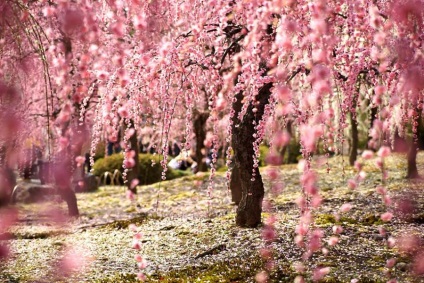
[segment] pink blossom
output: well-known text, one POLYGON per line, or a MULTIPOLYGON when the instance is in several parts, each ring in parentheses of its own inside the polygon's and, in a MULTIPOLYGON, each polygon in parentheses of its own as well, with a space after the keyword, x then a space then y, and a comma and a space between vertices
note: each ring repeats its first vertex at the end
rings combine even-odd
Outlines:
POLYGON ((277 236, 275 230, 270 226, 267 225, 263 228, 262 233, 262 237, 267 241, 271 241, 275 240, 276 236, 277 236))
POLYGON ((142 257, 141 261, 138 262, 137 265, 139 269, 145 269, 147 266, 147 261, 143 258, 142 257))
POLYGON ((281 165, 283 160, 282 159, 281 154, 278 154, 280 153, 274 151, 270 151, 267 155, 265 159, 265 160, 267 164, 276 166, 277 165, 281 165))
POLYGON ((390 155, 391 151, 389 147, 387 146, 382 146, 377 153, 378 156, 382 158, 388 157, 390 155))
POLYGON ((123 106, 118 109, 118 113, 121 117, 126 118, 130 117, 129 116, 129 110, 128 112, 127 107, 123 106))
POLYGON ((133 189, 139 184, 139 180, 136 178, 132 180, 130 186, 131 189, 133 189))
POLYGON ((227 104, 226 100, 222 97, 219 97, 216 102, 216 109, 217 111, 221 111, 224 110, 227 104))
POLYGON ((348 182, 348 188, 353 190, 354 189, 357 187, 357 183, 356 180, 352 179, 349 179, 348 182))
POLYGON ((258 273, 257 273, 255 277, 256 282, 261 283, 266 283, 268 280, 268 275, 266 271, 262 271, 258 273))
POLYGON ((146 279, 146 277, 144 273, 140 272, 138 273, 137 274, 137 279, 141 281, 145 281, 146 279))
POLYGON ((334 234, 338 234, 342 233, 343 229, 340 225, 334 225, 332 229, 334 234))
POLYGON ((330 273, 330 267, 326 267, 322 268, 316 268, 313 273, 313 279, 314 281, 318 281, 322 279, 328 274, 330 273))
POLYGON ((296 271, 296 272, 301 273, 305 272, 306 270, 306 268, 304 264, 300 262, 295 262, 293 266, 296 271))
POLYGON ((6 259, 6 258, 10 256, 10 248, 9 250, 8 246, 4 245, 5 244, 0 243, 0 260, 6 259))
POLYGON ((387 222, 391 221, 392 217, 393 219, 393 214, 389 212, 385 212, 387 213, 383 213, 381 216, 382 221, 387 222))
POLYGON ((333 236, 329 238, 328 243, 330 246, 333 246, 337 244, 339 240, 339 238, 334 236, 333 236))
POLYGON ((288 145, 288 144, 290 140, 290 134, 286 131, 279 131, 274 134, 273 142, 273 146, 274 145, 278 148, 284 147, 284 146, 288 145))
POLYGON ((328 255, 329 251, 328 249, 324 247, 325 248, 322 248, 321 252, 322 252, 324 256, 328 255))
POLYGON ((387 194, 387 189, 380 185, 376 187, 376 191, 378 194, 385 195, 387 194))
POLYGON ((383 197, 383 202, 386 206, 390 206, 392 204, 392 200, 390 196, 386 195, 384 196, 383 197))
POLYGON ((392 248, 393 247, 395 246, 396 242, 395 238, 391 237, 389 237, 387 241, 388 247, 392 248))
POLYGON ((315 229, 312 233, 310 238, 309 245, 308 247, 310 252, 314 252, 318 251, 321 247, 321 240, 324 235, 321 229, 315 229))
POLYGON ((321 206, 323 199, 320 195, 314 195, 312 198, 311 202, 311 206, 314 208, 319 208, 317 207, 321 206))
POLYGON ((66 9, 64 12, 62 19, 62 26, 63 30, 67 33, 72 33, 78 31, 80 31, 84 23, 84 16, 83 12, 79 9, 66 9))
POLYGON ((396 265, 396 259, 394 258, 390 258, 392 259, 387 260, 386 265, 387 268, 391 268, 394 267, 395 263, 396 265))
POLYGON ((418 236, 411 234, 405 234, 407 233, 403 234, 396 239, 397 245, 397 246, 401 252, 407 253, 411 253, 415 251, 419 245, 420 244, 420 240, 418 236))
POLYGON ((374 90, 376 95, 380 96, 383 95, 386 90, 385 86, 378 85, 380 86, 376 86, 374 90))
POLYGON ((305 281, 303 277, 299 275, 298 277, 297 275, 294 281, 294 283, 305 283, 305 281))
POLYGON ((85 157, 81 156, 77 156, 75 159, 76 162, 78 167, 80 167, 84 164, 85 160, 85 157))
POLYGON ((134 239, 132 243, 132 248, 138 250, 142 249, 141 248, 141 244, 138 240, 134 239))
POLYGON ((415 274, 419 276, 420 276, 424 275, 424 251, 421 251, 414 259, 412 269, 414 273, 415 274))
POLYGON ((360 171, 362 170, 362 165, 359 161, 355 161, 354 166, 355 170, 360 171))
POLYGON ((361 170, 358 174, 358 176, 359 180, 363 181, 366 177, 367 176, 366 172, 362 171, 361 170))
POLYGON ((279 170, 277 168, 271 167, 272 168, 267 168, 266 173, 271 180, 276 180, 279 176, 279 170))
POLYGON ((130 231, 136 232, 138 229, 138 227, 134 224, 130 224, 128 227, 130 231))
POLYGON ((129 158, 125 160, 124 159, 124 164, 125 168, 133 168, 135 165, 135 160, 133 158, 129 158))
POLYGON ((259 249, 261 250, 259 251, 262 258, 267 259, 271 257, 272 255, 272 254, 271 250, 266 248, 261 248, 263 249, 259 249))
POLYGON ((379 227, 378 230, 379 230, 379 234, 382 236, 386 236, 387 232, 384 227, 379 227))
POLYGON ((304 245, 303 236, 299 235, 296 235, 294 239, 295 244, 300 247, 303 247, 304 245))
POLYGON ((362 158, 366 159, 370 159, 374 156, 374 152, 370 150, 364 150, 362 154, 362 158))
POLYGON ((301 223, 297 225, 295 229, 295 232, 300 235, 305 236, 307 234, 308 230, 309 230, 308 225, 301 223))
POLYGON ((340 211, 344 213, 345 213, 351 210, 352 206, 352 204, 348 203, 343 204, 340 208, 340 211))
POLYGON ((136 197, 136 196, 131 190, 127 190, 126 193, 127 200, 128 198, 130 201, 134 201, 136 197))
POLYGON ((291 96, 292 95, 290 89, 286 86, 282 86, 280 85, 276 87, 276 89, 277 99, 281 101, 282 102, 288 102, 286 101, 290 100, 291 96))

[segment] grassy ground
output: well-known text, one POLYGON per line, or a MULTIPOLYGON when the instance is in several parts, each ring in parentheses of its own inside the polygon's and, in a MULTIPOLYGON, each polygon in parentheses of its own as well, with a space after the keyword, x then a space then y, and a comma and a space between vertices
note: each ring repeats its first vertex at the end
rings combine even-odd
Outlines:
MULTIPOLYGON (((0 262, 0 282, 134 282, 137 269, 134 259, 135 251, 131 249, 132 235, 127 228, 130 223, 138 224, 143 234, 141 254, 149 261, 146 270, 147 282, 254 282, 255 275, 264 268, 264 263, 257 251, 265 245, 261 235, 262 229, 241 229, 234 225, 235 210, 226 187, 224 175, 219 173, 214 180, 213 200, 207 198, 208 175, 190 176, 140 188, 137 201, 131 202, 125 198, 125 188, 106 186, 93 193, 78 194, 78 199, 81 215, 80 219, 68 221, 65 225, 57 225, 48 215, 52 208, 58 208, 54 215, 64 215, 66 211, 64 204, 54 200, 38 204, 20 204, 20 221, 9 231, 13 238, 8 243, 13 253, 8 261, 0 262), (84 268, 67 274, 61 268, 61 259, 70 246, 76 250, 75 258, 84 258, 87 263, 84 268)), ((393 256, 398 259, 392 274, 401 282, 424 282, 423 278, 413 278, 409 271, 410 259, 387 246, 387 238, 379 236, 378 229, 382 224, 393 238, 405 231, 424 236, 424 203, 421 183, 405 181, 406 163, 401 156, 390 157, 386 164, 389 174, 387 186, 394 200, 413 197, 418 207, 417 211, 407 219, 398 217, 388 224, 381 221, 378 216, 386 210, 374 188, 381 183, 381 174, 370 160, 366 165, 367 177, 355 191, 349 190, 345 182, 357 173, 347 165, 347 158, 336 157, 329 160, 329 174, 326 164, 312 164, 320 174, 319 187, 325 200, 316 215, 314 226, 325 231, 325 239, 331 236, 332 226, 337 223, 344 227, 338 246, 330 247, 327 255, 316 253, 307 263, 307 275, 316 267, 330 267, 330 272, 322 282, 349 282, 355 278, 362 282, 387 282, 384 274, 386 261, 393 256), (345 201, 353 204, 353 209, 338 221, 333 215, 345 201)), ((286 165, 281 167, 285 188, 280 196, 269 201, 274 205, 272 211, 277 217, 277 239, 272 245, 274 251, 275 263, 269 282, 292 282, 297 274, 293 266, 301 260, 303 251, 294 244, 294 229, 299 219, 299 211, 294 201, 300 194, 299 173, 296 166, 286 165)), ((424 156, 419 154, 419 163, 424 165, 424 156)), ((270 183, 265 179, 266 187, 270 183)))

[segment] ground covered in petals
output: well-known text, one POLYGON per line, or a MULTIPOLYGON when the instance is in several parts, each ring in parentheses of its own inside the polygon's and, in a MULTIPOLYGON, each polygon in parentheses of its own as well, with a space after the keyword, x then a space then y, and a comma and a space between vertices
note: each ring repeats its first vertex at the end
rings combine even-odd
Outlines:
MULTIPOLYGON (((265 264, 258 251, 266 244, 262 238, 262 227, 254 229, 245 229, 235 226, 235 207, 227 190, 225 175, 219 172, 214 179, 213 199, 209 199, 207 193, 209 174, 205 173, 141 187, 136 202, 126 199, 124 186, 104 186, 94 193, 77 194, 81 215, 80 219, 61 219, 66 213, 66 206, 54 198, 47 202, 32 204, 19 204, 19 222, 8 232, 12 239, 6 241, 12 253, 9 259, 0 263, 0 282, 136 282, 137 265, 134 259, 136 252, 131 246, 133 233, 127 228, 131 224, 136 224, 142 233, 140 254, 146 259, 148 266, 143 270, 148 282, 255 282, 255 275, 263 269, 265 264), (51 218, 52 209, 57 217, 51 218)), ((319 187, 324 201, 315 218, 314 226, 325 231, 325 241, 331 236, 334 224, 343 226, 338 245, 330 246, 325 242, 328 254, 316 253, 306 263, 306 278, 312 278, 311 273, 318 267, 330 267, 330 272, 321 282, 351 282, 354 278, 361 282, 386 282, 387 260, 396 258, 391 278, 397 278, 398 282, 424 282, 423 277, 412 277, 412 259, 395 247, 391 248, 388 244, 390 237, 396 238, 403 233, 424 235, 424 204, 423 183, 405 180, 406 162, 401 155, 388 158, 385 165, 389 173, 386 186, 395 204, 401 204, 403 200, 413 200, 416 209, 406 215, 397 213, 391 222, 383 222, 379 216, 387 210, 375 188, 382 183, 381 173, 371 160, 366 162, 364 170, 368 175, 354 191, 348 188, 347 181, 358 173, 347 164, 347 158, 335 157, 329 159, 327 163, 313 163, 313 168, 320 173, 319 187), (340 214, 340 206, 349 202, 353 208, 348 212, 340 214), (380 227, 387 229, 387 235, 382 236, 379 232, 380 227), (339 212, 340 220, 333 216, 339 212)), ((285 188, 279 197, 269 200, 272 204, 272 210, 264 213, 264 218, 273 213, 277 218, 277 238, 271 245, 276 260, 268 282, 292 282, 298 274, 294 266, 302 260, 303 250, 294 244, 295 228, 299 220, 299 210, 295 201, 301 194, 299 172, 296 165, 281 165, 285 188)), ((419 154, 419 164, 424 164, 424 155, 419 154)), ((264 175, 266 187, 270 184, 264 175)), ((420 173, 424 175, 424 168, 420 168, 420 173)))

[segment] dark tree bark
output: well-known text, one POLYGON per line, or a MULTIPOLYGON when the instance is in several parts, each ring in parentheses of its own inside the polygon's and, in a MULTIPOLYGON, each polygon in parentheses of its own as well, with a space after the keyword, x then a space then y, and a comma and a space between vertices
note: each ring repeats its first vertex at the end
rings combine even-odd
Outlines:
MULTIPOLYGON (((137 194, 137 186, 131 188, 131 184, 132 180, 139 178, 139 151, 138 144, 137 133, 136 130, 129 140, 131 150, 134 150, 135 154, 134 159, 135 163, 134 167, 130 168, 127 173, 127 189, 131 191, 133 194, 137 194)), ((131 128, 135 129, 133 124, 131 121, 131 128)))
POLYGON ((240 178, 239 170, 237 166, 234 166, 232 169, 231 173, 230 186, 232 201, 235 205, 239 205, 240 202, 242 197, 242 189, 241 185, 240 178))
MULTIPOLYGON (((374 122, 375 121, 377 117, 378 109, 376 107, 372 107, 371 109, 370 126, 370 130, 373 126, 374 122)), ((369 135, 367 142, 367 149, 369 149, 369 142, 371 139, 371 138, 369 135)))
MULTIPOLYGON (((272 83, 267 83, 260 89, 254 106, 251 102, 241 121, 237 118, 238 114, 241 110, 243 96, 242 92, 237 94, 236 99, 232 106, 236 113, 233 118, 232 137, 232 142, 234 153, 235 163, 234 165, 239 174, 238 182, 241 186, 241 197, 237 211, 236 220, 237 225, 243 227, 257 227, 261 222, 262 203, 264 195, 264 185, 258 168, 253 168, 253 158, 254 154, 253 144, 255 139, 252 135, 256 132, 254 122, 259 122, 262 118, 265 106, 269 103, 271 92, 272 83), (256 174, 252 180, 252 170, 256 174), (258 108, 255 114, 253 108, 258 108)), ((232 183, 237 182, 235 177, 232 183)))
POLYGON ((411 141, 411 143, 407 156, 407 161, 408 165, 407 170, 407 178, 410 179, 414 179, 419 178, 418 170, 417 168, 416 159, 418 148, 417 142, 411 141))
POLYGON ((351 110, 350 114, 351 134, 351 143, 349 155, 349 162, 351 166, 353 166, 357 158, 359 142, 359 137, 356 113, 356 109, 358 96, 356 93, 353 98, 352 107, 355 112, 351 110))
MULTIPOLYGON (((280 153, 282 159, 284 164, 285 156, 286 152, 288 151, 287 163, 290 163, 290 143, 281 148, 280 153)), ((291 139, 294 139, 292 131, 292 120, 290 120, 287 122, 286 129, 287 131, 290 136, 291 139)))
MULTIPOLYGON (((408 166, 407 169, 407 178, 410 179, 415 179, 420 178, 418 171, 416 160, 417 155, 418 151, 422 147, 423 141, 422 143, 423 136, 424 126, 422 122, 422 116, 421 114, 417 117, 418 127, 417 125, 416 139, 412 138, 408 152, 407 157, 408 166)), ((420 109, 417 113, 421 113, 420 109)))
POLYGON ((65 149, 59 152, 54 163, 53 174, 58 193, 67 204, 68 208, 68 212, 69 216, 74 216, 78 217, 79 213, 76 196, 74 191, 72 188, 72 163, 71 159, 73 155, 69 149, 65 149))
POLYGON ((207 172, 207 166, 205 160, 205 153, 202 152, 202 149, 204 149, 204 142, 206 138, 206 122, 209 117, 209 111, 200 111, 194 107, 193 112, 193 125, 196 142, 195 156, 198 168, 197 170, 201 172, 207 172))

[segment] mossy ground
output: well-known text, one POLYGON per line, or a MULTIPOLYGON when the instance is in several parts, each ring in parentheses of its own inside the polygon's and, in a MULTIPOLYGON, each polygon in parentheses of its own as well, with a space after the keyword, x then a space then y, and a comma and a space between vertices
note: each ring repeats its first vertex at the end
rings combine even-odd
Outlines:
MULTIPOLYGON (((8 261, 0 262, 0 282, 91 282, 95 283, 136 282, 135 276, 137 269, 134 259, 135 251, 130 248, 132 235, 127 226, 132 223, 139 225, 143 234, 141 254, 147 258, 148 266, 145 271, 147 282, 254 282, 255 275, 264 268, 264 262, 258 252, 265 244, 261 236, 261 227, 254 229, 242 229, 234 225, 235 208, 231 203, 223 172, 216 175, 212 201, 207 196, 209 174, 202 174, 140 187, 137 202, 126 200, 124 187, 101 187, 97 192, 78 194, 78 201, 81 213, 80 219, 68 221, 65 225, 59 225, 47 217, 46 208, 57 207, 59 214, 66 214, 65 204, 54 201, 45 203, 18 205, 20 212, 20 222, 9 231, 13 239, 7 241, 13 253, 8 261), (86 258, 87 265, 66 277, 55 269, 65 250, 70 247, 78 248, 79 256, 86 258)), ((311 279, 311 272, 316 267, 331 267, 331 272, 321 282, 349 282, 356 277, 361 282, 387 282, 384 272, 387 259, 394 257, 408 267, 410 259, 387 247, 387 237, 378 236, 378 228, 383 225, 392 237, 404 231, 412 231, 424 236, 423 218, 424 204, 421 183, 405 181, 406 163, 402 156, 393 156, 385 164, 389 171, 389 178, 386 185, 394 199, 415 192, 418 212, 408 219, 398 217, 389 223, 383 223, 378 216, 386 209, 374 188, 381 183, 381 174, 370 160, 364 165, 368 176, 355 191, 349 190, 345 182, 357 173, 347 165, 347 158, 336 157, 329 160, 330 173, 327 173, 327 164, 313 166, 321 175, 319 186, 325 200, 321 208, 315 212, 315 227, 324 230, 326 239, 332 235, 332 225, 343 225, 344 230, 340 237, 340 243, 333 247, 324 244, 329 250, 329 254, 316 253, 307 262, 307 277, 311 279), (341 214, 338 220, 334 215, 346 201, 354 206, 349 213, 341 214)), ((293 265, 302 260, 303 251, 294 244, 294 229, 298 222, 299 212, 295 200, 300 194, 299 172, 294 165, 281 166, 285 189, 280 196, 270 200, 277 219, 277 240, 270 245, 274 249, 275 269, 271 272, 269 282, 292 282, 297 275, 293 265)), ((401 282, 424 282, 423 278, 412 278, 407 269, 395 268, 393 274, 401 282)), ((424 156, 419 154, 419 163, 424 164, 424 156)), ((269 181, 265 179, 265 185, 269 187, 269 181)), ((264 218, 271 213, 266 211, 264 218)))

